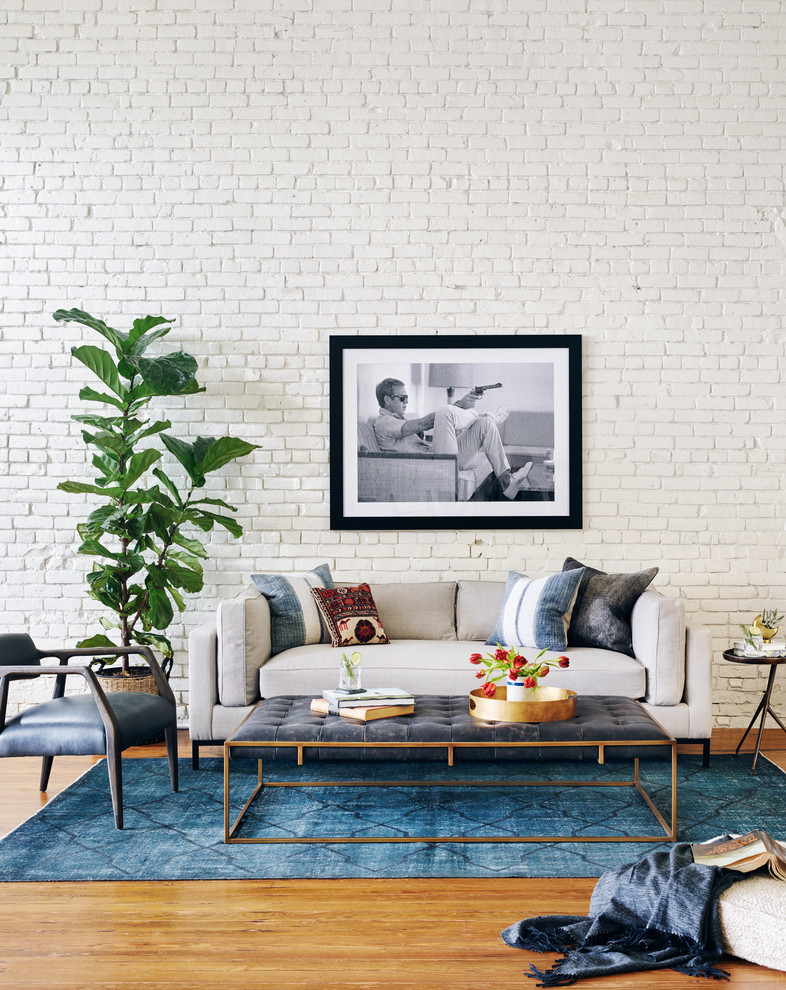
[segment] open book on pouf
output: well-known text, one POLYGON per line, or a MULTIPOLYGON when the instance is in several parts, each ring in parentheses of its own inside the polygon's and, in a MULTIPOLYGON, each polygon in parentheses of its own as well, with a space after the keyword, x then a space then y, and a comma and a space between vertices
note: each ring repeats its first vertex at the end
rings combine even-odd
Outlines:
POLYGON ((709 842, 691 845, 694 861, 699 864, 723 867, 741 872, 748 872, 767 865, 773 877, 786 881, 786 846, 762 830, 754 830, 736 838, 714 840, 709 842))

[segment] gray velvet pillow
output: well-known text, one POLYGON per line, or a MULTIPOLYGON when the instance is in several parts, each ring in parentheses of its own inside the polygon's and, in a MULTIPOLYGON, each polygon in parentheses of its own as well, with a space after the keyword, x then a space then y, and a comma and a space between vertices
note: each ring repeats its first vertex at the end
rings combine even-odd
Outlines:
POLYGON ((634 656, 630 620, 632 610, 639 597, 658 573, 659 568, 655 567, 636 573, 609 574, 583 564, 569 556, 563 564, 563 571, 585 568, 580 584, 568 632, 568 647, 592 647, 606 649, 634 656))

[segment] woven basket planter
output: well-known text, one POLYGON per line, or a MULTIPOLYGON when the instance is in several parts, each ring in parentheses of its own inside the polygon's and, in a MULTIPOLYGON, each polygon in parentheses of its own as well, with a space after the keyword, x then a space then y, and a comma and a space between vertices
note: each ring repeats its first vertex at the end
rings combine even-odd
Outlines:
MULTIPOLYGON (((101 686, 106 693, 129 692, 137 692, 155 695, 159 694, 158 687, 148 665, 141 666, 129 666, 129 675, 123 676, 122 667, 104 669, 96 675, 101 686)), ((147 740, 145 744, 156 744, 165 741, 165 733, 159 733, 147 740)), ((168 678, 172 662, 165 660, 162 666, 165 676, 168 678)))
POLYGON ((105 670, 96 676, 104 691, 108 693, 125 692, 138 692, 156 695, 159 693, 155 680, 148 666, 131 666, 129 670, 129 675, 124 676, 121 667, 114 670, 105 670))

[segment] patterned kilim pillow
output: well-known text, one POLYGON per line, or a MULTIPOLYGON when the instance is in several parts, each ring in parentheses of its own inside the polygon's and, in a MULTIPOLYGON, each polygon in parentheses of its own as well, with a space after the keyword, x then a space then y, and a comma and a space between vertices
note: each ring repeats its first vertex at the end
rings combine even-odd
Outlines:
POLYGON ((535 579, 514 571, 509 572, 504 599, 495 628, 486 643, 490 645, 498 643, 502 646, 559 650, 567 649, 567 633, 583 570, 567 571, 535 579))
POLYGON ((344 647, 354 645, 384 644, 389 642, 379 617, 374 599, 368 584, 364 583, 354 587, 314 588, 311 592, 327 626, 334 647, 344 647))
POLYGON ((294 647, 327 642, 328 638, 320 613, 310 593, 313 588, 332 588, 333 582, 329 566, 325 563, 302 575, 256 574, 250 576, 255 585, 268 601, 271 614, 271 656, 294 647))

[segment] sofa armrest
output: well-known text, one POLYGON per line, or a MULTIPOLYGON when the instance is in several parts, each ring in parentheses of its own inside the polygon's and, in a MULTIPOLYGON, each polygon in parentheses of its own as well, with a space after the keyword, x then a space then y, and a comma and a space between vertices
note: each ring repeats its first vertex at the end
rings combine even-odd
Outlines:
POLYGON ((690 708, 690 738, 710 738, 712 728, 712 658, 711 637, 709 628, 698 624, 688 624, 686 628, 686 652, 684 701, 690 708))
POLYGON ((189 727, 191 739, 195 741, 212 739, 212 715, 214 706, 218 704, 217 663, 217 631, 215 619, 194 629, 189 636, 189 727))

